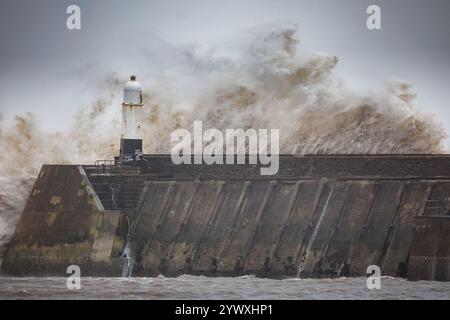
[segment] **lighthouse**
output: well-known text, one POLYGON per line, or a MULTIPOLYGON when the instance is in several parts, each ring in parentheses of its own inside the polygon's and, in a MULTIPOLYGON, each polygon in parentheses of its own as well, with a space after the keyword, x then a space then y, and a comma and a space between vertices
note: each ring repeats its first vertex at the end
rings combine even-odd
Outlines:
POLYGON ((136 80, 136 76, 132 75, 125 85, 124 90, 122 108, 122 121, 120 147, 120 157, 122 161, 133 161, 139 159, 142 154, 142 126, 143 110, 142 87, 136 80))

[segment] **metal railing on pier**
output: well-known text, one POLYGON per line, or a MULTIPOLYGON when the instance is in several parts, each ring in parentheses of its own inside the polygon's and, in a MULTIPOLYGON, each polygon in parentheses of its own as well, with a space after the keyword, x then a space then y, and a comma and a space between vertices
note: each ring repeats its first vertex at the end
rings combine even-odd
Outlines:
POLYGON ((114 175, 120 173, 117 171, 119 171, 118 167, 116 164, 115 160, 96 160, 95 162, 96 174, 110 175, 114 175))

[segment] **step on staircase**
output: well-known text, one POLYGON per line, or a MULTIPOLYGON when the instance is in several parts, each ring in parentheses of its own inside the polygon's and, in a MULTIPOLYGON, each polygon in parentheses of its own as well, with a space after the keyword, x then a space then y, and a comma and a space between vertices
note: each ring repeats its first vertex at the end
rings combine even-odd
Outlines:
POLYGON ((124 171, 121 166, 114 174, 106 173, 106 174, 99 170, 98 166, 83 166, 84 169, 89 180, 101 202, 106 210, 117 210, 130 211, 134 212, 137 206, 144 187, 145 176, 135 172, 138 170, 132 167, 126 167, 124 171))

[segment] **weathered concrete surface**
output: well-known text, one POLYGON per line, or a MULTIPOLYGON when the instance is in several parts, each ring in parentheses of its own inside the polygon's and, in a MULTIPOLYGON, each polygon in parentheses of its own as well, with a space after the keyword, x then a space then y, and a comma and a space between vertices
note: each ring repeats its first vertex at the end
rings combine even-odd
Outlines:
POLYGON ((161 273, 170 276, 186 273, 216 275, 256 274, 262 276, 278 277, 299 275, 307 277, 365 275, 367 266, 377 263, 383 270, 383 274, 397 276, 400 267, 406 264, 412 235, 412 219, 424 203, 424 186, 416 182, 378 181, 347 181, 325 180, 285 181, 268 180, 264 181, 161 181, 149 182, 144 190, 145 196, 138 210, 133 236, 138 264, 135 271, 140 275, 154 275, 161 273))
POLYGON ((175 178, 179 179, 197 177, 204 179, 219 179, 225 177, 229 179, 242 179, 247 176, 256 179, 264 179, 273 178, 289 180, 303 178, 344 178, 348 177, 354 179, 362 178, 395 179, 429 179, 444 180, 450 178, 450 155, 308 155, 302 156, 280 155, 280 165, 278 173, 274 176, 260 176, 260 165, 240 165, 236 164, 216 165, 194 165, 184 164, 176 165, 171 162, 170 155, 145 155, 145 163, 150 168, 149 173, 161 178, 175 178))
POLYGON ((416 217, 417 222, 414 231, 414 239, 411 248, 409 260, 408 278, 411 280, 429 280, 450 281, 450 216, 433 216, 429 217, 416 217))
POLYGON ((108 211, 104 209, 81 166, 67 166, 45 165, 42 169, 30 195, 26 206, 17 225, 15 233, 3 260, 2 272, 19 276, 32 275, 52 275, 65 276, 67 267, 72 264, 77 265, 81 268, 82 275, 120 275, 122 262, 116 258, 122 244, 116 242, 116 231, 119 224, 120 211, 108 211))
MULTIPOLYGON (((367 266, 374 264, 379 265, 384 275, 405 277, 415 262, 409 256, 416 216, 431 214, 437 210, 428 200, 447 199, 450 195, 450 158, 445 156, 341 156, 281 157, 279 175, 266 177, 259 175, 258 166, 194 166, 174 167, 165 156, 147 156, 151 174, 147 182, 137 210, 132 233, 134 253, 137 260, 134 275, 158 275, 174 276, 184 273, 211 275, 230 275, 255 274, 259 276, 276 277, 300 276, 305 277, 353 276, 366 275, 367 266)), ((444 209, 440 214, 449 214, 444 209)), ((441 279, 431 275, 431 279, 441 279)))
POLYGON ((33 190, 3 264, 3 270, 12 274, 61 275, 69 264, 78 264, 90 275, 119 275, 122 263, 120 258, 127 236, 131 239, 131 252, 136 262, 132 276, 178 275, 184 273, 218 276, 233 276, 247 274, 276 278, 300 276, 305 277, 366 276, 367 266, 374 264, 380 266, 384 275, 407 277, 411 279, 449 280, 448 274, 450 186, 450 156, 393 155, 347 156, 280 156, 280 171, 275 176, 260 176, 259 165, 173 165, 169 155, 145 155, 145 161, 135 164, 122 164, 112 168, 89 166, 44 166, 33 190))

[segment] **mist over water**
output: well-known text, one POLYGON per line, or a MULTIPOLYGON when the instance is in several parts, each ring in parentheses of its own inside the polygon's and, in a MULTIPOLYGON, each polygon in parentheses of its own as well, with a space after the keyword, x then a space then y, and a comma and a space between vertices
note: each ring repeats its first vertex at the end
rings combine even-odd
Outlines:
MULTIPOLYGON (((237 55, 220 54, 212 50, 202 50, 194 46, 165 46, 149 55, 149 65, 155 55, 168 57, 158 72, 150 71, 143 65, 137 80, 146 79, 144 89, 145 98, 144 153, 170 153, 170 133, 177 128, 192 129, 193 120, 202 120, 205 128, 256 128, 280 129, 280 152, 303 154, 348 154, 409 153, 434 154, 443 153, 446 134, 440 124, 426 113, 425 107, 414 105, 415 94, 408 83, 387 83, 384 90, 374 90, 370 92, 356 92, 333 74, 339 58, 326 54, 302 53, 295 25, 254 32, 236 49, 237 55)), ((72 126, 58 132, 48 132, 46 123, 38 122, 33 114, 17 115, 11 124, 0 117, 0 217, 0 248, 8 241, 42 164, 81 164, 92 163, 98 159, 111 159, 118 152, 122 87, 126 80, 111 71, 105 75, 102 71, 98 76, 98 94, 90 105, 80 107, 72 122, 72 126)), ((79 81, 88 81, 81 76, 79 81)))

